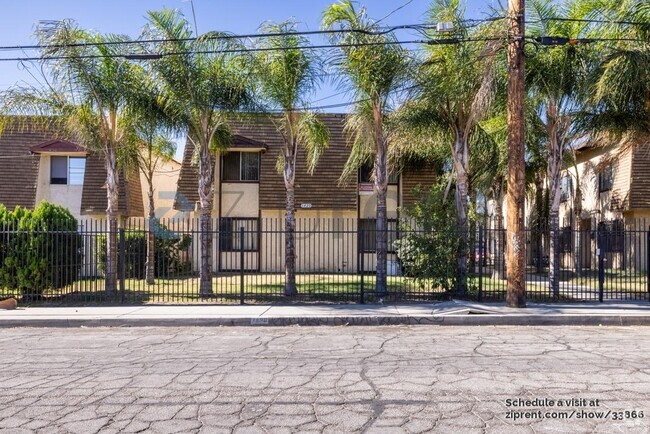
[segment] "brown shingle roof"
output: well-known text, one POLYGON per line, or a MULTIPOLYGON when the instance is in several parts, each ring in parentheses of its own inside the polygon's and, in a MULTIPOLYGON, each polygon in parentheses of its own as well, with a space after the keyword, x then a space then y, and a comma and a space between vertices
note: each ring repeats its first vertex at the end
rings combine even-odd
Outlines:
MULTIPOLYGON (((330 142, 328 148, 321 157, 313 175, 308 174, 304 153, 301 149, 297 160, 295 201, 297 207, 302 203, 310 203, 313 210, 355 210, 357 206, 357 186, 353 183, 343 186, 338 186, 338 180, 350 153, 344 128, 346 117, 341 114, 321 114, 320 118, 330 131, 330 142)), ((276 171, 276 162, 283 145, 283 138, 270 118, 261 116, 252 116, 245 119, 231 122, 230 126, 233 133, 255 142, 266 144, 269 150, 261 156, 259 202, 261 209, 284 209, 286 196, 283 176, 276 171)), ((197 167, 191 164, 193 149, 191 142, 187 140, 184 152, 183 163, 179 177, 177 193, 174 208, 190 212, 198 200, 198 176, 197 167)))
POLYGON ((27 126, 18 128, 15 122, 10 121, 0 138, 0 203, 11 209, 17 206, 33 209, 35 205, 36 192, 40 158, 29 151, 31 147, 44 142, 52 137, 53 133, 49 129, 27 126))
POLYGON ((52 139, 34 146, 30 147, 30 152, 37 154, 44 153, 53 152, 76 153, 89 153, 86 149, 78 144, 63 140, 57 139, 52 139))
MULTIPOLYGON (((87 152, 84 148, 76 144, 60 139, 61 134, 51 127, 44 126, 42 122, 30 123, 30 118, 20 120, 9 119, 8 123, 0 137, 0 203, 11 209, 20 206, 33 209, 35 204, 40 155, 34 155, 33 150, 38 152, 39 148, 51 152, 87 152)), ((105 185, 106 173, 101 153, 90 152, 87 158, 82 197, 82 210, 72 210, 84 214, 104 214, 107 202, 105 185)), ((121 194, 119 210, 121 214, 132 216, 144 216, 144 210, 139 176, 133 170, 127 180, 122 175, 120 185, 121 194)))
MULTIPOLYGON (((82 193, 81 208, 80 212, 82 215, 105 214, 107 206, 106 171, 103 155, 97 152, 91 152, 86 159, 86 168, 82 193)), ((118 210, 119 214, 132 217, 140 217, 144 216, 144 208, 142 200, 142 193, 140 179, 135 169, 127 171, 122 170, 119 177, 119 199, 118 210)))

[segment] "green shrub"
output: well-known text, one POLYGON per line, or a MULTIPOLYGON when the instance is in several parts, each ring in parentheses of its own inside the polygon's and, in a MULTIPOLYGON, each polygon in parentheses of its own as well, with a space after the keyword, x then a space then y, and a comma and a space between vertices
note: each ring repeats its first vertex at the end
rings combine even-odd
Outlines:
POLYGON ((457 229, 453 204, 443 203, 444 185, 434 185, 429 191, 415 190, 416 203, 410 207, 404 209, 408 224, 402 223, 403 236, 395 242, 398 257, 401 263, 403 275, 414 278, 423 290, 435 290, 441 288, 447 291, 452 291, 456 285, 456 254, 459 247, 460 238, 457 229))
POLYGON ((77 231, 77 221, 68 210, 58 205, 42 202, 32 211, 19 207, 12 212, 7 211, 5 207, 0 208, 0 226, 3 230, 0 239, 0 288, 19 291, 24 295, 40 296, 45 290, 60 289, 69 285, 78 279, 83 257, 83 239, 77 231))
MULTIPOLYGON (((191 269, 191 263, 183 258, 191 243, 191 236, 186 234, 181 236, 169 230, 164 225, 158 224, 155 229, 154 247, 155 277, 164 278, 187 274, 191 269)), ((147 248, 147 231, 126 230, 124 240, 125 278, 145 279, 146 274, 147 248)), ((98 267, 101 272, 105 274, 106 254, 106 237, 99 237, 99 248, 98 267)))

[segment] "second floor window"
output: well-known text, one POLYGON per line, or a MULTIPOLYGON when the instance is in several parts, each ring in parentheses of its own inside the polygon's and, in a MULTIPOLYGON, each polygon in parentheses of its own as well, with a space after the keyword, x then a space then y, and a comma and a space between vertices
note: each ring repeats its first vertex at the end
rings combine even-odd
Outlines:
MULTIPOLYGON (((359 183, 372 183, 374 182, 372 178, 373 166, 372 164, 364 164, 359 170, 359 183)), ((390 173, 388 180, 388 184, 398 184, 399 176, 397 173, 390 173)))
POLYGON ((614 173, 613 166, 610 164, 602 170, 598 177, 599 188, 599 192, 602 192, 611 190, 613 186, 614 177, 614 173))
POLYGON ((86 159, 82 157, 54 156, 50 156, 50 183, 58 185, 83 185, 85 171, 86 159))
POLYGON ((569 176, 565 176, 561 179, 560 190, 560 202, 564 202, 568 201, 571 197, 572 191, 572 178, 569 176))
POLYGON ((242 181, 255 182, 259 181, 260 154, 257 152, 230 152, 222 157, 222 181, 233 182, 238 182, 242 181))

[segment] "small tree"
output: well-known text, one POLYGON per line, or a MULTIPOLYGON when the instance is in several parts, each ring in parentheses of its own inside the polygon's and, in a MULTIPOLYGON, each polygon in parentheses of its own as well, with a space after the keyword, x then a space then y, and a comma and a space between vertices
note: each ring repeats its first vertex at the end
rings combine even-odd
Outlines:
POLYGON ((404 209, 407 223, 403 228, 405 233, 396 243, 397 255, 404 271, 404 275, 415 279, 422 289, 434 290, 441 288, 449 293, 455 289, 458 277, 456 272, 455 255, 460 243, 454 218, 455 212, 448 202, 443 200, 445 193, 445 182, 432 186, 429 190, 415 189, 414 194, 416 201, 413 205, 404 209))

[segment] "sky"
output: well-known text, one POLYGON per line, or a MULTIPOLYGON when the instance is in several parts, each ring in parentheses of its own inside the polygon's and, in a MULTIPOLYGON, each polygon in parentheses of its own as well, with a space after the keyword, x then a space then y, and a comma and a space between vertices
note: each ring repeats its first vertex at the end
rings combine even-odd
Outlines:
MULTIPOLYGON (((193 23, 192 4, 189 0, 3 0, 0 18, 0 46, 24 45, 34 43, 32 35, 36 24, 42 20, 74 19, 81 27, 103 33, 123 34, 136 38, 146 22, 146 11, 167 8, 180 9, 189 20, 193 23)), ((299 21, 301 30, 319 30, 322 11, 336 0, 193 0, 198 33, 216 30, 238 33, 254 33, 262 22, 269 20, 280 22, 292 17, 299 21)), ((367 9, 370 17, 380 19, 393 12, 381 22, 385 25, 412 24, 425 22, 427 10, 432 0, 366 0, 361 2, 367 9)), ((0 91, 20 82, 34 83, 33 79, 19 62, 0 62, 0 91)), ((349 102, 354 96, 340 92, 335 83, 324 83, 311 98, 315 105, 327 105, 349 102)), ((465 0, 467 18, 482 18, 493 7, 498 7, 498 0, 465 0)), ((34 52, 2 51, 0 57, 18 57, 35 54, 34 52)), ((412 34, 399 34, 401 39, 420 39, 412 34)), ((345 107, 328 111, 346 111, 345 107)), ((181 155, 182 147, 177 151, 177 156, 181 155)), ((325 42, 321 39, 314 42, 325 42)))

